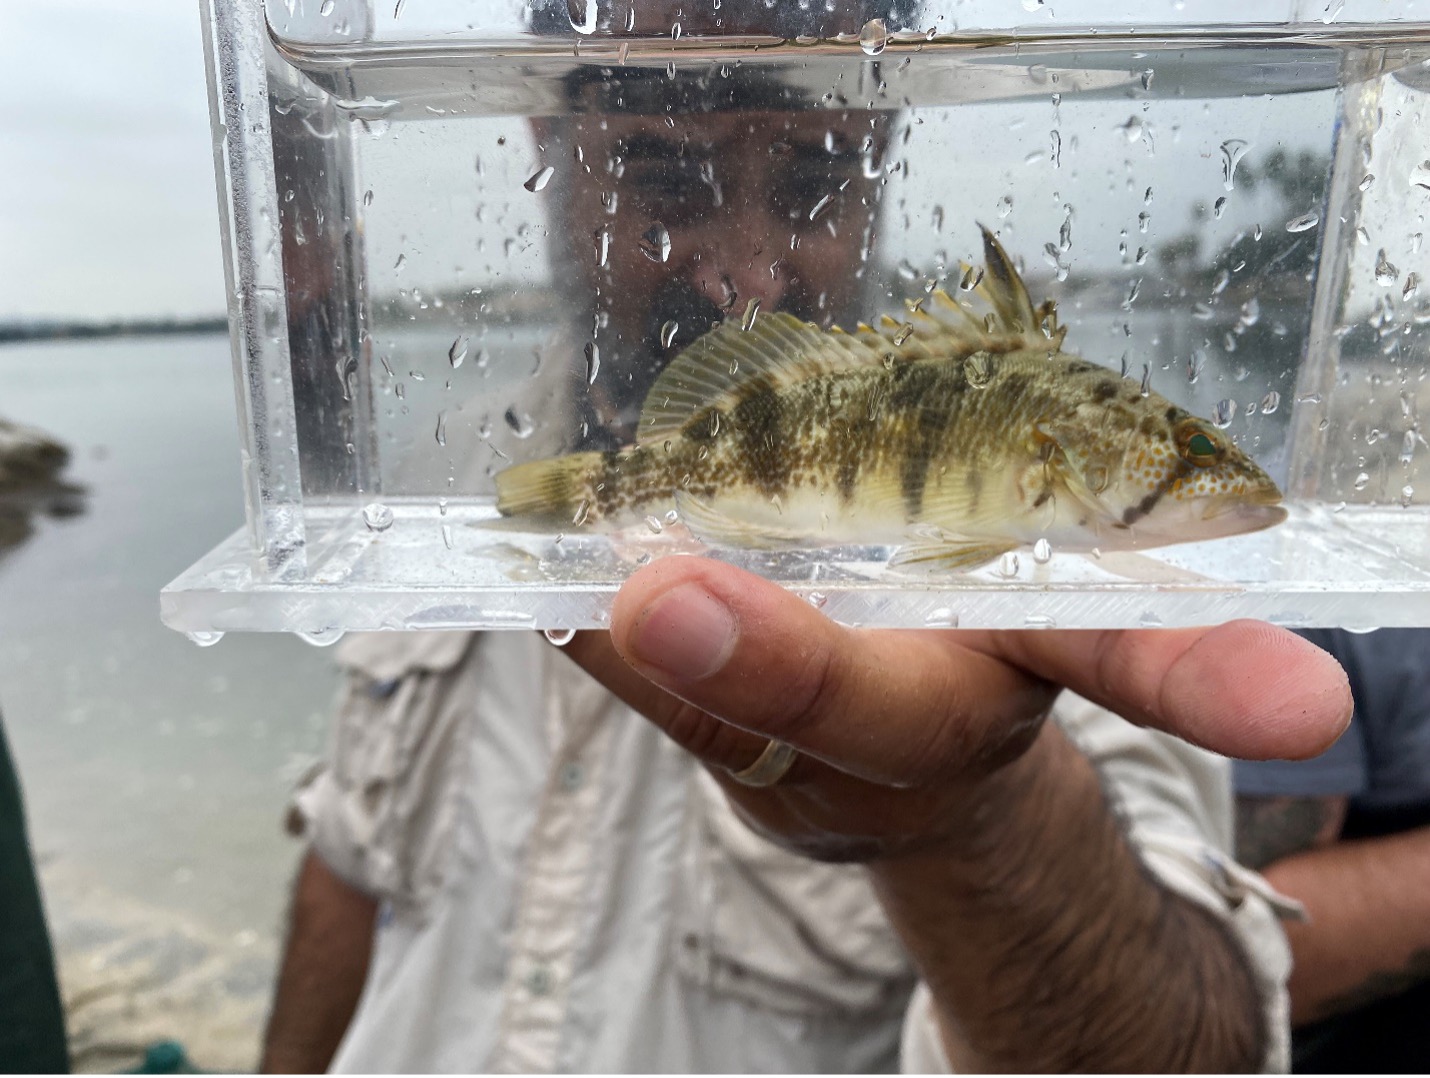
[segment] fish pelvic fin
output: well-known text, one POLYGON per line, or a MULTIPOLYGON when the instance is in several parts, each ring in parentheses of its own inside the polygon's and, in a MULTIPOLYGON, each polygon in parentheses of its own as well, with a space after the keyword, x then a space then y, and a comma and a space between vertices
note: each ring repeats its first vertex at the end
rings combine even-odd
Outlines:
POLYGON ((579 518, 591 509, 591 488, 593 478, 602 467, 603 453, 584 452, 517 464, 502 471, 496 476, 497 508, 502 515, 555 524, 579 524, 584 522, 579 518))
MULTIPOLYGON (((883 355, 852 335, 835 329, 827 332, 786 313, 760 314, 748 330, 736 322, 725 322, 692 343, 665 368, 647 395, 637 429, 637 444, 647 446, 680 436, 690 423, 708 422, 712 413, 728 413, 740 402, 760 392, 782 389, 814 377, 837 371, 871 367, 883 362, 883 355)), ((890 351, 886 341, 882 352, 890 351)))
POLYGON ((938 571, 969 571, 993 561, 1018 547, 1018 543, 993 540, 959 540, 947 539, 910 543, 897 549, 889 561, 890 567, 898 568, 915 567, 938 571))

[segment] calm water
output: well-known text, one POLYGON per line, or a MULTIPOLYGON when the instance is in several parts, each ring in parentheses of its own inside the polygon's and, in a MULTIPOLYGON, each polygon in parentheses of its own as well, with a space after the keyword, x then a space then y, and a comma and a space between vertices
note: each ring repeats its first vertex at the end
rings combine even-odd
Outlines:
POLYGON ((41 522, 29 543, 0 556, 0 706, 27 796, 32 840, 47 875, 52 918, 103 917, 105 903, 146 910, 230 938, 267 944, 277 935, 297 848, 280 830, 285 797, 295 775, 319 748, 335 681, 329 654, 285 636, 230 636, 217 647, 201 649, 159 624, 158 589, 242 521, 238 453, 227 339, 198 337, 0 347, 0 414, 56 434, 74 450, 69 477, 89 487, 88 511, 76 519, 41 522))

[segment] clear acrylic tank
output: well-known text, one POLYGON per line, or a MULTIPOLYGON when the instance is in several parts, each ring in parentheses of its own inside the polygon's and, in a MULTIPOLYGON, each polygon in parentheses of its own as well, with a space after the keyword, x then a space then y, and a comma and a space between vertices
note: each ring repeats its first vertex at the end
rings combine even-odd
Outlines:
POLYGON ((1430 625, 1430 455, 1420 417, 1430 414, 1430 275, 1424 242, 1430 187, 1430 2, 1335 0, 1120 4, 1050 0, 798 0, 204 0, 216 155, 222 204, 248 524, 164 590, 165 622, 189 633, 286 629, 319 641, 358 628, 599 627, 621 579, 650 558, 683 551, 725 558, 788 585, 843 622, 886 626, 1176 626, 1252 616, 1290 625, 1430 625), (979 223, 995 230, 1038 300, 1055 299, 1068 350, 1127 375, 1226 430, 1285 490, 1290 518, 1268 531, 1134 552, 1066 551, 1040 544, 971 571, 917 574, 890 569, 888 546, 705 547, 662 512, 614 534, 582 525, 537 535, 495 528, 494 476, 515 463, 630 442, 642 398, 663 365, 707 328, 760 307, 847 328, 964 281, 964 264, 982 262, 979 223))

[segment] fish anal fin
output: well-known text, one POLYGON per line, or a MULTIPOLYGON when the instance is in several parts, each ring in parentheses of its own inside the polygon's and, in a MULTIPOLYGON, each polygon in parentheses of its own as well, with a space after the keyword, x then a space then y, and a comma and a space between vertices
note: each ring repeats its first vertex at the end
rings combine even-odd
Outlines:
POLYGON ((854 335, 827 332, 783 312, 760 315, 748 330, 736 322, 724 323, 693 342, 664 369, 648 393, 636 432, 639 444, 652 444, 678 435, 696 414, 713 410, 730 411, 755 387, 777 390, 826 373, 872 366, 881 362, 880 356, 854 335))
POLYGON ((901 568, 915 566, 923 569, 956 572, 969 571, 989 563, 1018 547, 1018 543, 995 540, 965 540, 944 539, 915 541, 898 548, 889 561, 890 567, 901 568))

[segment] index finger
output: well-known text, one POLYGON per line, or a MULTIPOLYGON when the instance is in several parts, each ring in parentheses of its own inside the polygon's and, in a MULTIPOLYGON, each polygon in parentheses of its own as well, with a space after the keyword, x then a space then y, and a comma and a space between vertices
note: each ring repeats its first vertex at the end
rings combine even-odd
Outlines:
POLYGON ((978 632, 967 635, 964 642, 1067 687, 1134 722, 1163 730, 1219 753, 1248 759, 1305 758, 1322 752, 1339 737, 1350 721, 1353 703, 1346 673, 1328 653, 1286 630, 1265 623, 1242 620, 1208 628, 1111 631, 978 632))

